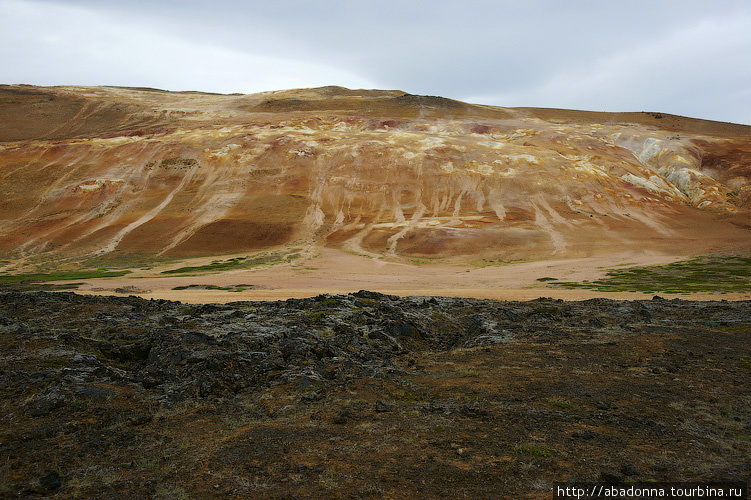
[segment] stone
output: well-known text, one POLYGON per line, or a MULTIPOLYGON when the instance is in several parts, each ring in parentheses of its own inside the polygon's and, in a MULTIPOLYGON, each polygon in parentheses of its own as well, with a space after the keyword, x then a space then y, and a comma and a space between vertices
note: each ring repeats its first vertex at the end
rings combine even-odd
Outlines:
POLYGON ((98 402, 103 402, 117 395, 117 392, 109 388, 92 385, 84 385, 75 387, 72 389, 74 393, 91 401, 98 402))
POLYGON ((375 410, 377 413, 381 413, 390 412, 392 409, 392 405, 391 405, 380 400, 375 401, 375 410))
POLYGON ((39 482, 41 487, 45 489, 48 492, 53 492, 59 489, 62 485, 62 481, 60 476, 58 472, 53 471, 40 478, 39 482))
POLYGON ((618 472, 614 471, 611 469, 602 469, 600 472, 600 482, 612 484, 615 483, 621 483, 624 479, 623 475, 618 472))

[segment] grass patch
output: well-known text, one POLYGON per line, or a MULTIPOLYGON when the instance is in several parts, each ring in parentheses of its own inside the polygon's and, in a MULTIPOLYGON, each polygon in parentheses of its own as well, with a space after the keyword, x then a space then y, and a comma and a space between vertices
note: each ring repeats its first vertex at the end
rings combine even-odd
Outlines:
POLYGON ((86 283, 81 282, 73 283, 65 283, 61 284, 57 283, 22 282, 21 282, 19 283, 0 283, 0 289, 8 289, 18 291, 56 291, 75 290, 86 283))
POLYGON ((506 260, 499 258, 493 259, 487 258, 485 259, 480 259, 471 261, 467 264, 475 268, 496 267, 517 264, 521 264, 531 262, 531 261, 522 259, 518 259, 506 260))
POLYGON ((440 263, 440 258, 434 257, 433 258, 429 257, 425 257, 421 258, 413 258, 409 260, 410 263, 416 266, 429 265, 433 264, 440 263))
POLYGON ((415 392, 408 390, 401 390, 393 393, 393 398, 396 400, 408 403, 418 402, 423 399, 421 395, 415 392))
POLYGON ((316 308, 322 307, 335 306, 337 303, 336 299, 332 298, 327 298, 317 303, 313 306, 313 309, 318 309, 316 308))
POLYGON ((60 281, 118 277, 128 274, 132 271, 126 270, 113 271, 103 270, 81 270, 79 271, 61 271, 46 273, 36 273, 9 275, 4 275, 0 276, 0 283, 44 282, 49 281, 60 281))
POLYGON ((551 282, 547 285, 571 289, 580 288, 592 289, 603 292, 619 292, 623 291, 648 293, 657 292, 675 293, 712 292, 723 293, 751 291, 751 257, 743 256, 704 256, 660 266, 633 267, 625 269, 613 269, 607 272, 606 277, 595 281, 573 282, 551 282))
POLYGON ((539 278, 535 281, 542 282, 556 281, 558 280, 557 278, 547 277, 541 277, 543 278, 539 278))
POLYGON ((235 292, 242 292, 249 289, 253 289, 255 285, 242 284, 223 287, 217 285, 213 285, 191 284, 192 285, 178 286, 171 289, 174 290, 215 290, 235 292))
POLYGON ((318 311, 314 312, 308 312, 304 314, 305 319, 316 320, 324 319, 330 317, 340 316, 340 314, 335 312, 325 311, 318 311))
POLYGON ((554 399, 549 402, 553 405, 563 409, 570 409, 574 408, 574 404, 564 400, 554 399))
POLYGON ((299 254, 291 254, 284 257, 278 254, 256 256, 252 258, 248 257, 237 257, 222 261, 218 260, 206 265, 198 266, 188 266, 170 270, 162 271, 161 274, 183 274, 202 273, 219 272, 234 269, 244 269, 251 268, 263 265, 274 265, 288 262, 299 257, 299 254))
POLYGON ((168 264, 177 260, 176 258, 172 257, 157 256, 153 254, 135 253, 124 253, 116 251, 87 259, 79 264, 92 268, 124 269, 145 268, 150 268, 158 264, 168 264))

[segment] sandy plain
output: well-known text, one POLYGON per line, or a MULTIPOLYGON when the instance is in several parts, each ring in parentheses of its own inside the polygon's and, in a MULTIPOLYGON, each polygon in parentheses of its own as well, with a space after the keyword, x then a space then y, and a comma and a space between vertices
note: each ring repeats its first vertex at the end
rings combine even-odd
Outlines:
MULTIPOLYGON (((78 289, 77 293, 98 295, 127 294, 149 299, 164 299, 192 303, 225 303, 237 301, 269 301, 311 297, 321 294, 346 294, 365 289, 400 296, 440 296, 508 300, 530 300, 541 297, 569 300, 583 300, 599 297, 630 300, 651 298, 655 293, 627 292, 605 292, 581 288, 569 289, 547 285, 537 279, 551 277, 563 281, 579 282, 596 280, 605 276, 608 270, 636 266, 662 265, 684 259, 685 255, 671 255, 650 251, 636 252, 632 251, 582 258, 567 258, 511 263, 476 261, 472 263, 446 263, 414 264, 407 260, 395 261, 366 257, 331 248, 321 248, 313 257, 279 265, 186 276, 166 276, 160 273, 169 267, 159 267, 146 271, 140 271, 118 278, 91 280, 78 289), (253 286, 240 292, 214 289, 173 289, 190 285, 226 287, 253 286)), ((659 292, 661 297, 697 300, 740 300, 751 299, 750 293, 710 293, 672 294, 659 292)), ((206 265, 212 260, 203 258, 189 261, 190 265, 206 265)))

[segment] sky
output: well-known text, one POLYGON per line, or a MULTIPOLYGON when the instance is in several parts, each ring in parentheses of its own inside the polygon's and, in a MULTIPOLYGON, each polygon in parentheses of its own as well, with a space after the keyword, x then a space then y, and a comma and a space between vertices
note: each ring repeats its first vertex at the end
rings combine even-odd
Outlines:
POLYGON ((282 89, 338 85, 350 88, 397 89, 416 94, 433 95, 497 106, 549 107, 601 111, 651 111, 751 125, 751 0, 429 0, 305 0, 0 0, 0 83, 44 85, 113 85, 228 93, 251 93, 282 89))

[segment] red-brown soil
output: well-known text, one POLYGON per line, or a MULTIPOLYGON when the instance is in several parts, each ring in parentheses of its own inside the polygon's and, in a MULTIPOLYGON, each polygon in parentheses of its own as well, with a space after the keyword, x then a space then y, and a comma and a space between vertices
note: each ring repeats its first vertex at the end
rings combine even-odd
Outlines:
POLYGON ((116 259, 139 254, 179 258, 237 253, 290 243, 311 250, 328 246, 356 253, 385 256, 495 258, 508 261, 604 255, 632 250, 651 250, 683 255, 715 249, 749 249, 749 197, 751 193, 751 127, 652 113, 609 113, 490 107, 395 91, 361 91, 331 87, 246 95, 171 93, 150 89, 1 86, 0 97, 0 249, 5 259, 30 263, 63 259, 71 263, 106 254, 116 259))

